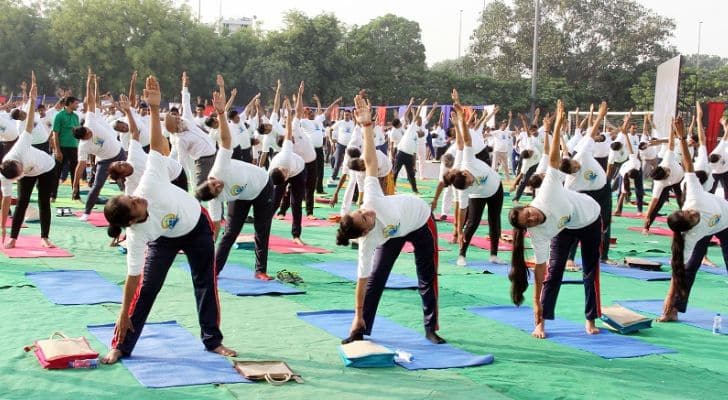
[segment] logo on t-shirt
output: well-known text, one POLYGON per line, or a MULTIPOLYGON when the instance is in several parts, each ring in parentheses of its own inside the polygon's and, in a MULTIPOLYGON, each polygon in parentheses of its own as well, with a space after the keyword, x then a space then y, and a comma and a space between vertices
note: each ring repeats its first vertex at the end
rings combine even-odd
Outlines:
POLYGON ((105 141, 104 140, 104 139, 100 137, 94 136, 92 140, 92 143, 98 146, 103 146, 105 141))
POLYGON ((560 229, 564 228, 566 224, 570 222, 571 216, 563 216, 559 219, 558 224, 558 228, 560 229))
POLYGON ((247 185, 247 184, 242 186, 235 184, 230 188, 230 194, 234 196, 236 196, 243 192, 247 185))
POLYGON ((164 216, 161 221, 161 227, 164 229, 172 229, 175 227, 179 220, 176 214, 171 213, 164 216))
POLYGON ((591 169, 589 169, 584 172, 583 176, 586 181, 591 181, 589 182, 596 180, 597 176, 597 174, 591 169))
POLYGON ((386 239, 387 238, 391 237, 397 234, 400 227, 401 223, 398 223, 396 226, 391 224, 388 225, 383 228, 383 235, 386 239))
POLYGON ((485 185, 486 181, 487 183, 488 177, 486 176, 478 176, 480 177, 475 177, 474 182, 475 185, 480 186, 485 185))
POLYGON ((709 218, 707 223, 708 227, 713 227, 717 225, 720 221, 721 217, 719 216, 721 215, 715 214, 709 218))

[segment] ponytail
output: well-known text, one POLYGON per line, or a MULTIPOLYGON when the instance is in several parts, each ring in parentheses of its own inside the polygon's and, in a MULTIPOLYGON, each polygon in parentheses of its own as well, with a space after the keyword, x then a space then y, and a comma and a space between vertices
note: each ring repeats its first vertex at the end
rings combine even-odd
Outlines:
POLYGON ((107 227, 107 232, 108 236, 115 239, 119 239, 120 236, 122 232, 122 227, 118 225, 110 224, 108 228, 107 227))
POLYGON ((667 223, 669 227, 673 232, 673 238, 671 246, 672 253, 671 262, 673 284, 677 291, 676 297, 683 298, 687 295, 687 284, 685 278, 685 259, 684 261, 685 245, 684 232, 690 230, 693 226, 683 211, 676 211, 668 216, 667 223))
POLYGON ((518 216, 524 207, 514 207, 509 214, 509 220, 514 229, 513 242, 513 248, 511 262, 511 268, 508 276, 511 283, 510 294, 512 302, 519 307, 524 302, 524 293, 528 287, 528 269, 525 262, 524 251, 524 239, 526 231, 524 226, 520 225, 518 221, 518 216))

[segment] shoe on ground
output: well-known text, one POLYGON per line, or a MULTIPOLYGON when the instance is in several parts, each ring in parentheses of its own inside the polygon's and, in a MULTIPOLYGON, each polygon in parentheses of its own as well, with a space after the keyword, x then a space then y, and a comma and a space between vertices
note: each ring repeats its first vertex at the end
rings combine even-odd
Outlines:
POLYGON ((87 221, 91 215, 83 213, 85 214, 82 214, 79 218, 80 221, 87 221))
POLYGON ((456 263, 457 266, 466 266, 467 264, 466 258, 463 256, 458 256, 456 263))

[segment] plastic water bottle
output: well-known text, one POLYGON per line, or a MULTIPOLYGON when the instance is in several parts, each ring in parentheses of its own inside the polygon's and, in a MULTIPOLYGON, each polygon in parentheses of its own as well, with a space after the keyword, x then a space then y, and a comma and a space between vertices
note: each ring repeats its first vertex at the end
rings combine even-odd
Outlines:
POLYGON ((81 368, 87 368, 85 369, 93 368, 97 368, 98 366, 98 359, 82 359, 78 360, 74 360, 69 362, 68 367, 76 369, 81 368))
POLYGON ((713 334, 720 335, 722 330, 722 318, 720 313, 717 313, 714 318, 712 330, 713 334))

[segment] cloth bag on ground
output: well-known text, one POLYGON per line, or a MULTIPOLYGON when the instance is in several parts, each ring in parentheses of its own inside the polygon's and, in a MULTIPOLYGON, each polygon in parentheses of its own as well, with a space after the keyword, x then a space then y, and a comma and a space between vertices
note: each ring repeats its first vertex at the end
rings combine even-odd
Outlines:
POLYGON ((41 366, 48 369, 61 369, 68 368, 69 363, 78 360, 93 359, 98 358, 99 353, 93 350, 85 337, 70 338, 61 332, 55 332, 49 339, 37 340, 32 346, 28 346, 23 350, 28 351, 33 350, 41 366))
POLYGON ((393 351, 371 341, 365 340, 353 342, 339 346, 339 353, 346 367, 364 368, 381 367, 390 367, 395 366, 394 360, 396 353, 393 351))
POLYGON ((298 383, 304 383, 303 379, 298 374, 294 373, 286 363, 282 361, 234 361, 234 368, 247 379, 255 381, 259 381, 264 380, 273 385, 281 385, 293 379, 298 383))

